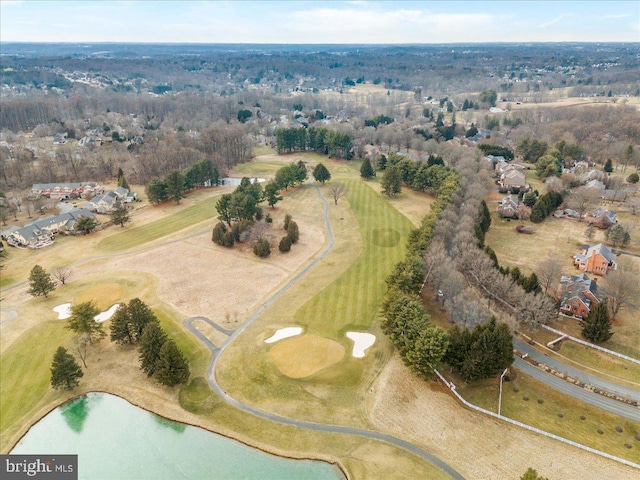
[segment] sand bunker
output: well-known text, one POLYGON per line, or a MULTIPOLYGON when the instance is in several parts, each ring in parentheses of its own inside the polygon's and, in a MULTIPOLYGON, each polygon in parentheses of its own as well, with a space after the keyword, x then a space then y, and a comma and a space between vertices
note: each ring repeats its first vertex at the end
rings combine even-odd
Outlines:
POLYGON ((70 317, 71 317, 71 303, 66 303, 57 306, 53 308, 54 312, 58 313, 58 319, 66 319, 70 317))
POLYGON ((117 310, 120 306, 120 304, 118 303, 113 305, 106 311, 102 312, 94 317, 95 322, 103 322, 111 318, 112 316, 117 310))
POLYGON ((282 328, 277 330, 272 336, 265 340, 265 343, 274 343, 280 340, 301 334, 303 329, 300 327, 288 327, 282 328))
POLYGON ((354 342, 352 356, 357 358, 361 358, 365 356, 365 350, 371 346, 375 343, 376 337, 372 334, 368 333, 354 332, 347 332, 346 336, 354 342))
POLYGON ((271 359, 282 373, 292 378, 303 378, 311 375, 323 369, 339 362, 345 356, 345 348, 337 342, 323 337, 307 335, 306 336, 288 339, 277 344, 270 350, 269 354, 271 359))

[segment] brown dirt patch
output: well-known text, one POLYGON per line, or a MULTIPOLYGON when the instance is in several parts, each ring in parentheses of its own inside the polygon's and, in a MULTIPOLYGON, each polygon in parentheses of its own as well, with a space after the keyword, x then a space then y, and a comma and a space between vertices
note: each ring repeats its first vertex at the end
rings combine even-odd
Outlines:
POLYGON ((279 342, 269 351, 269 356, 273 362, 283 374, 292 378, 304 378, 339 362, 346 355, 344 346, 333 340, 318 336, 306 335, 301 337, 286 339, 279 342))
POLYGON ((371 417, 372 421, 382 430, 409 440, 423 447, 456 468, 464 477, 476 479, 519 478, 530 466, 546 477, 559 478, 600 479, 606 470, 608 478, 628 479, 635 478, 638 472, 633 469, 572 447, 465 409, 437 384, 426 382, 412 375, 395 355, 374 386, 375 395, 371 417))

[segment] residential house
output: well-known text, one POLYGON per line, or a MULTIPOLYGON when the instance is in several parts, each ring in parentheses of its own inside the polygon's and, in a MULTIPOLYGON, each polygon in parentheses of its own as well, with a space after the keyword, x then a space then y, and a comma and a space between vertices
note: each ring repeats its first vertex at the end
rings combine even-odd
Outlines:
POLYGON ((585 216, 585 220, 589 223, 601 229, 606 229, 613 225, 617 224, 617 218, 615 214, 609 210, 601 207, 597 207, 597 208, 589 212, 585 216))
POLYGON ((594 196, 598 198, 602 195, 606 188, 606 186, 599 180, 594 179, 589 181, 585 184, 584 189, 589 191, 594 196))
POLYGON ((56 145, 61 145, 66 144, 67 141, 65 135, 60 133, 53 135, 53 144, 56 145))
POLYGON ((628 191, 624 190, 615 190, 607 189, 603 191, 601 197, 604 201, 613 202, 623 202, 626 200, 628 191))
POLYGON ((592 307, 601 302, 596 279, 590 279, 584 272, 583 274, 569 277, 563 276, 560 281, 560 312, 566 315, 572 315, 582 319, 588 315, 592 307))
POLYGON ((129 203, 137 199, 137 194, 128 190, 127 188, 119 187, 114 190, 107 191, 100 195, 93 197, 87 204, 87 208, 98 213, 104 213, 102 214, 110 213, 118 202, 123 203, 129 203))
POLYGON ((498 208, 498 212, 502 218, 518 218, 518 210, 519 202, 517 197, 514 198, 510 193, 508 196, 504 197, 500 204, 498 208))
POLYGON ((80 217, 96 218, 89 210, 81 208, 82 209, 73 209, 66 213, 42 218, 28 224, 23 227, 14 229, 6 234, 6 239, 8 244, 13 246, 35 248, 39 248, 53 243, 55 234, 63 232, 73 232, 76 224, 80 217))
POLYGON ((515 167, 507 170, 500 176, 499 185, 504 188, 523 188, 527 187, 526 178, 524 173, 519 171, 515 167))
POLYGON ((557 209, 553 214, 554 217, 557 218, 580 219, 581 215, 576 211, 571 209, 557 209))
POLYGON ((102 140, 101 138, 97 136, 92 135, 90 136, 86 136, 81 138, 78 143, 80 146, 84 146, 88 147, 93 146, 98 146, 102 145, 102 140))
POLYGON ((604 244, 600 243, 592 246, 583 245, 582 253, 574 255, 574 265, 580 270, 581 270, 599 275, 605 275, 610 268, 616 269, 616 255, 607 247, 604 244))
POLYGON ((102 191, 102 187, 94 182, 82 182, 78 183, 59 183, 37 184, 33 184, 32 189, 32 193, 52 198, 78 198, 84 194, 89 193, 94 195, 102 191))

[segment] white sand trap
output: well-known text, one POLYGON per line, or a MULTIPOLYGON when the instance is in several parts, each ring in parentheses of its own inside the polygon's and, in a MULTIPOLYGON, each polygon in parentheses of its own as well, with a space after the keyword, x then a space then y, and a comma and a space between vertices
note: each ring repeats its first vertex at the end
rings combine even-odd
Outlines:
POLYGON ((103 322, 111 318, 112 316, 117 310, 120 306, 120 304, 114 304, 114 305, 110 307, 107 311, 102 312, 94 317, 95 322, 103 322))
POLYGON ((365 350, 370 347, 374 344, 376 339, 375 335, 369 333, 353 332, 347 332, 346 335, 349 339, 353 340, 354 344, 352 356, 357 358, 361 358, 365 356, 365 350))
POLYGON ((58 313, 58 319, 66 319, 70 317, 71 317, 71 303, 67 303, 56 306, 53 308, 54 312, 58 313))
POLYGON ((283 339, 287 338, 301 334, 303 329, 300 327, 288 327, 282 328, 277 330, 271 337, 265 340, 265 343, 273 343, 283 339))

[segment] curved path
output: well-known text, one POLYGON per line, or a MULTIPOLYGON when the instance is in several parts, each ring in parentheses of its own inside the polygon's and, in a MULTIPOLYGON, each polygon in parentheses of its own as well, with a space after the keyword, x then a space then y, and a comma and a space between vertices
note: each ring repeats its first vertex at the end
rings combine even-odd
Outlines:
POLYGON ((358 428, 296 420, 261 410, 239 401, 227 394, 220 386, 215 375, 215 368, 220 355, 231 342, 269 306, 292 286, 331 251, 334 245, 334 237, 328 217, 328 203, 321 193, 317 185, 313 185, 324 205, 324 214, 325 224, 329 237, 329 243, 326 248, 301 271, 257 309, 249 318, 238 327, 220 347, 216 347, 200 332, 191 323, 196 320, 204 321, 215 327, 215 322, 203 317, 195 317, 188 319, 184 322, 186 328, 190 331, 208 347, 212 354, 207 373, 207 379, 210 386, 217 395, 228 404, 243 411, 262 418, 282 424, 324 432, 354 435, 386 442, 407 450, 426 460, 444 471, 456 480, 464 480, 463 476, 442 460, 409 442, 390 435, 358 428))
POLYGON ((16 318, 18 314, 17 310, 6 308, 0 308, 0 311, 5 312, 7 318, 3 319, 0 323, 1 324, 12 320, 16 318))
POLYGON ((524 373, 542 382, 560 392, 596 407, 614 414, 636 421, 640 421, 640 408, 634 407, 630 405, 584 389, 542 370, 523 360, 519 357, 515 356, 513 365, 524 373))
POLYGON ((531 358, 573 378, 578 380, 583 383, 614 394, 632 401, 640 402, 640 391, 636 389, 618 384, 588 373, 583 370, 577 369, 541 352, 532 346, 514 336, 513 343, 514 347, 519 351, 526 354, 531 358))

